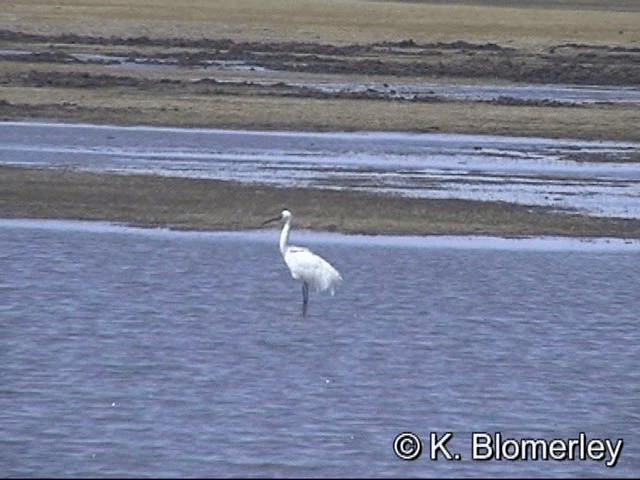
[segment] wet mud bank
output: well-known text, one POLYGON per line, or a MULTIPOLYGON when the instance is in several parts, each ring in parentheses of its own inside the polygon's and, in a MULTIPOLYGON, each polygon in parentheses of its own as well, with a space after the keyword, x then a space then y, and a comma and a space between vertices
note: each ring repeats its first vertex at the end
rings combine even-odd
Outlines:
POLYGON ((471 43, 466 41, 427 43, 418 43, 410 39, 397 42, 384 42, 368 44, 336 45, 296 42, 239 42, 227 39, 205 39, 130 37, 103 37, 72 34, 56 35, 41 35, 5 30, 0 32, 0 42, 35 46, 34 51, 18 55, 5 52, 0 54, 3 60, 38 62, 115 64, 128 61, 140 65, 174 65, 186 67, 209 67, 230 62, 252 68, 294 72, 402 76, 445 77, 495 81, 500 80, 515 82, 596 85, 640 86, 640 48, 566 43, 551 46, 542 51, 533 51, 515 47, 506 47, 493 43, 471 43), (70 46, 86 50, 90 54, 80 57, 68 51, 70 46), (99 48, 103 56, 89 55, 99 48))
POLYGON ((306 229, 369 234, 474 234, 502 236, 548 235, 591 237, 640 238, 640 220, 592 217, 576 214, 560 214, 548 208, 515 205, 504 202, 484 202, 454 199, 415 199, 357 192, 299 188, 280 188, 264 185, 211 180, 50 170, 28 168, 0 167, 0 218, 47 218, 115 221, 143 227, 165 227, 193 230, 234 230, 259 228, 261 222, 285 208, 295 209, 297 227, 306 229))
POLYGON ((634 125, 640 121, 640 49, 632 46, 562 43, 541 48, 506 46, 491 42, 418 42, 411 39, 371 43, 333 44, 296 41, 244 41, 228 39, 132 36, 98 36, 74 34, 37 34, 5 29, 0 31, 0 80, 5 94, 0 99, 0 119, 39 119, 112 123, 278 129, 431 131, 535 135, 576 138, 635 140, 639 135, 634 125))

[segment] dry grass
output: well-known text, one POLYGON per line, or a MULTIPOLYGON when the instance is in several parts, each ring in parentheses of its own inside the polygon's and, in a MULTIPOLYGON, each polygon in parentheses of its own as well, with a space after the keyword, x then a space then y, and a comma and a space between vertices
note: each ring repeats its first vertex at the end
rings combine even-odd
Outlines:
POLYGON ((402 2, 354 0, 188 0, 180 3, 170 0, 47 0, 29 1, 3 0, 0 15, 0 28, 33 32, 70 32, 99 35, 147 35, 153 37, 198 37, 267 40, 288 40, 330 43, 364 43, 412 38, 417 41, 450 41, 461 40, 526 45, 535 47, 566 42, 640 45, 640 12, 633 2, 608 2, 595 0, 557 1, 553 3, 561 9, 540 8, 541 2, 532 7, 525 0, 437 4, 430 2, 402 2), (608 3, 619 4, 628 11, 612 11, 606 7, 608 3))
MULTIPOLYGON (((490 6, 497 7, 510 7, 551 9, 592 10, 606 10, 628 12, 635 12, 640 11, 640 4, 635 0, 537 0, 517 1, 519 0, 394 0, 398 2, 439 4, 441 5, 454 4, 484 7, 490 6)), ((384 0, 370 0, 373 1, 386 1, 384 0)))
POLYGON ((5 87, 2 92, 2 99, 18 105, 11 118, 32 118, 31 106, 42 116, 70 121, 217 127, 226 128, 258 128, 316 130, 367 130, 430 131, 522 135, 592 139, 640 140, 640 109, 635 106, 617 106, 605 105, 580 108, 568 107, 511 106, 476 103, 432 103, 386 102, 371 100, 288 98, 253 95, 217 95, 207 96, 184 93, 177 95, 173 92, 143 91, 113 88, 83 90, 79 95, 76 89, 5 87))

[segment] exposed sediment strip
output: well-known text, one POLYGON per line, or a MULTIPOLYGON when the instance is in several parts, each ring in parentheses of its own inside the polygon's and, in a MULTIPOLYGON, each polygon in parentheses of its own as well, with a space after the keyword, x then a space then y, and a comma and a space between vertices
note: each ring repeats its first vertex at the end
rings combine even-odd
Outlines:
POLYGON ((0 31, 0 82, 3 86, 0 107, 1 119, 51 119, 86 122, 274 129, 436 131, 546 136, 593 139, 640 140, 637 125, 640 121, 640 110, 635 102, 573 101, 541 96, 521 97, 518 92, 490 97, 446 94, 447 85, 495 85, 525 82, 529 85, 605 86, 615 92, 640 86, 640 49, 633 46, 563 42, 538 49, 471 41, 434 42, 407 40, 332 45, 324 42, 282 41, 269 40, 264 42, 209 38, 83 35, 72 33, 31 33, 6 29, 0 31), (440 88, 431 91, 427 86, 435 82, 440 88))
POLYGON ((309 229, 372 234, 392 233, 403 234, 480 234, 506 236, 521 235, 554 235, 596 237, 640 238, 640 220, 617 219, 555 213, 545 208, 528 207, 499 202, 479 202, 463 200, 449 200, 411 199, 356 192, 295 188, 284 189, 255 184, 133 175, 102 174, 68 171, 0 167, 0 216, 7 218, 48 218, 116 221, 139 226, 201 230, 257 228, 264 219, 285 207, 295 209, 297 226, 309 229))

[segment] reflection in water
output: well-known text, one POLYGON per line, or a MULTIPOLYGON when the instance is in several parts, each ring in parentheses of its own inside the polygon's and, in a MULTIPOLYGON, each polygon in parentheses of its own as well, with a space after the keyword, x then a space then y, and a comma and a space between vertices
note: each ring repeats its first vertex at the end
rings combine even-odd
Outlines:
POLYGON ((640 243, 612 240, 445 238, 344 236, 293 231, 293 241, 309 244, 321 255, 329 254, 345 280, 335 297, 313 296, 306 319, 300 317, 298 292, 276 248, 277 231, 215 233, 144 230, 93 223, 2 221, 0 225, 0 337, 2 392, 0 396, 0 466, 8 476, 113 476, 132 475, 199 476, 214 472, 221 476, 505 476, 634 476, 640 467, 640 428, 636 418, 640 389, 637 279, 640 274, 640 243), (624 439, 625 447, 614 470, 596 461, 470 462, 471 432, 500 432, 506 437, 575 438, 582 431, 590 438, 624 439), (460 462, 429 462, 427 452, 416 462, 400 462, 392 452, 392 441, 401 431, 412 431, 426 441, 430 432, 454 434, 448 447, 463 456, 460 462))

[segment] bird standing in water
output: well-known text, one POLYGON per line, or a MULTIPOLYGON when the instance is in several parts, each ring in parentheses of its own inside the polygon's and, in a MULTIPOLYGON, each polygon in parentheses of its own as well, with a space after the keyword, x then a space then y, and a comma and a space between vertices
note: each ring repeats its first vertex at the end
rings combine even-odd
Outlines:
POLYGON ((279 216, 265 221, 262 225, 278 221, 283 221, 285 222, 280 235, 279 244, 279 248, 286 264, 290 271, 292 278, 302 282, 303 306, 303 315, 306 315, 308 300, 308 293, 310 285, 315 291, 322 291, 329 290, 333 296, 337 286, 342 280, 341 274, 328 262, 308 249, 303 247, 288 245, 288 239, 291 226, 292 216, 290 210, 283 210, 279 216))

